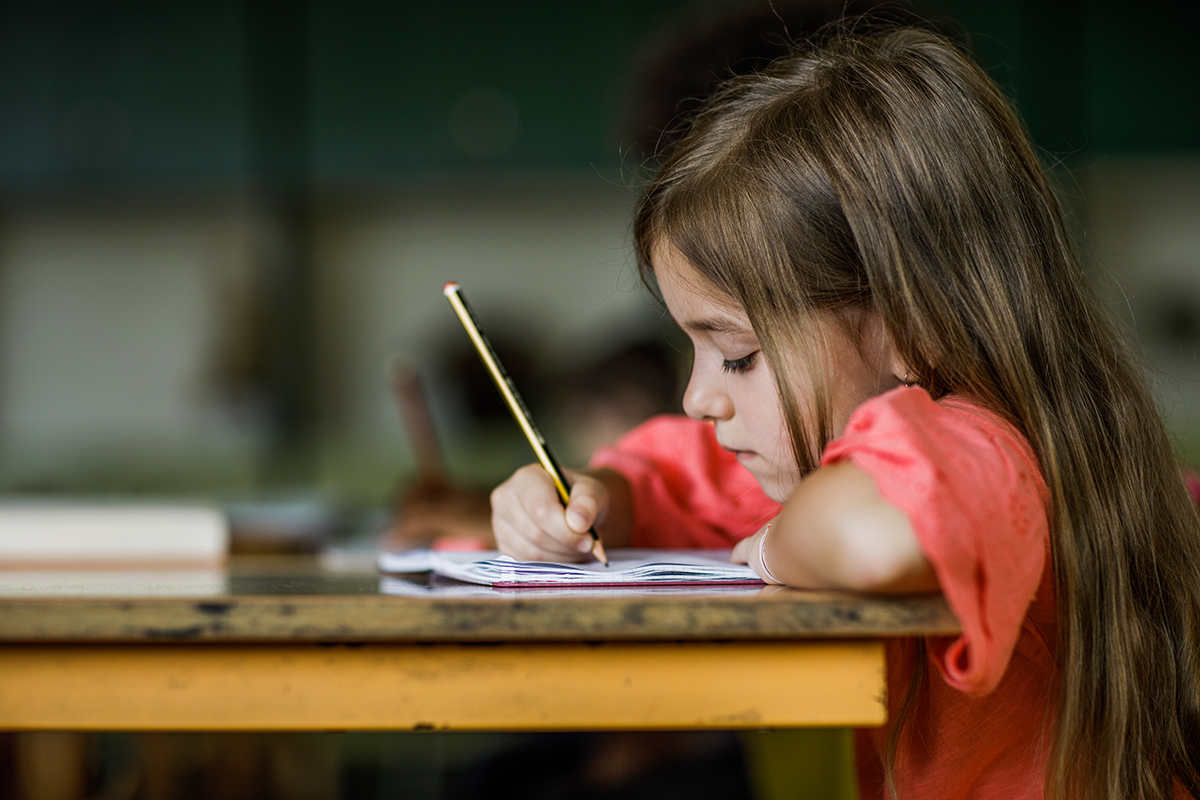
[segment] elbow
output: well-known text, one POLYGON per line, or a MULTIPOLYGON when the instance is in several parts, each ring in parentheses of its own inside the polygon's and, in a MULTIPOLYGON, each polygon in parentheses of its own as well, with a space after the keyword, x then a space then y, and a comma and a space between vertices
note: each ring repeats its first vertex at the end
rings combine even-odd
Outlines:
POLYGON ((880 497, 872 478, 847 461, 816 470, 802 482, 780 516, 780 531, 790 531, 789 544, 792 572, 805 580, 800 585, 815 588, 833 588, 865 593, 912 593, 938 591, 936 573, 921 549, 907 513, 880 497))
POLYGON ((879 558, 872 558, 845 565, 837 577, 839 588, 855 592, 869 594, 889 594, 922 591, 932 591, 936 589, 936 583, 931 584, 924 580, 924 572, 895 561, 879 558))
POLYGON ((834 565, 831 578, 838 588, 861 593, 875 594, 915 593, 937 591, 939 587, 933 567, 923 553, 905 517, 902 524, 879 524, 881 520, 867 520, 851 518, 841 522, 840 529, 830 540, 834 543, 835 553, 828 563, 834 565))

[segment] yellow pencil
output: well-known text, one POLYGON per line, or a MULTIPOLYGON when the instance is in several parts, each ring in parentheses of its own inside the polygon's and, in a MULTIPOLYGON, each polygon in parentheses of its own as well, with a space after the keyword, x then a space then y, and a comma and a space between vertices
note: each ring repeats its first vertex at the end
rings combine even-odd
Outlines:
MULTIPOLYGON (((551 453, 543 436, 533 422, 528 410, 486 336, 482 332, 462 293, 458 282, 449 282, 442 288, 444 293, 469 336, 486 368, 512 414, 521 428, 542 466, 551 477, 564 506, 569 502, 569 484, 561 468, 551 453)), ((608 566, 609 562, 602 543, 593 526, 589 531, 593 541, 591 551, 596 558, 608 566)))

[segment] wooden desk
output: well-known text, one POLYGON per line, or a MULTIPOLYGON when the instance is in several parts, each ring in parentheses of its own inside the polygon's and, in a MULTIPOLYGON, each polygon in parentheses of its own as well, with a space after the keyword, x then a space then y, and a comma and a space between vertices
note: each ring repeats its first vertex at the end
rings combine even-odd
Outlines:
POLYGON ((705 589, 683 594, 554 596, 537 591, 498 592, 486 597, 397 597, 380 592, 380 576, 369 570, 329 572, 310 559, 241 559, 221 573, 0 573, 0 730, 429 730, 728 729, 798 726, 880 725, 886 720, 883 637, 957 632, 958 625, 940 597, 885 599, 768 589, 751 595, 705 589))

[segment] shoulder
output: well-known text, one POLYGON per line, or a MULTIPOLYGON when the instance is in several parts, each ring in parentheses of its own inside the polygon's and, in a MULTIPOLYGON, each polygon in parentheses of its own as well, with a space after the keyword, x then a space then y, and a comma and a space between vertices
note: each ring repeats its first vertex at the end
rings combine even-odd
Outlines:
POLYGON ((735 456, 718 445, 712 425, 675 414, 655 417, 637 426, 611 446, 599 449, 591 460, 591 467, 612 469, 627 479, 634 508, 633 545, 647 547, 693 547, 724 548, 749 535, 778 512, 780 507, 764 494, 751 474, 738 463, 735 456))
POLYGON ((890 456, 881 467, 894 462, 896 467, 915 466, 914 460, 935 462, 938 467, 966 477, 984 472, 997 472, 1028 483, 1046 504, 1048 496, 1038 461, 1026 437, 1004 416, 961 395, 949 395, 936 401, 920 387, 901 387, 866 401, 852 414, 841 437, 832 442, 823 454, 822 463, 831 463, 848 458, 855 460, 867 453, 890 456))
POLYGON ((999 434, 1023 443, 1024 439, 1013 425, 997 413, 961 395, 948 395, 935 401, 924 389, 914 386, 897 388, 866 401, 855 410, 846 425, 845 435, 868 434, 879 428, 939 427, 962 428, 976 428, 999 434))
POLYGON ((613 451, 645 457, 668 456, 673 460, 691 457, 719 457, 725 452, 717 442, 712 425, 680 415, 658 415, 640 424, 625 434, 611 446, 599 452, 613 451))
POLYGON ((655 483, 670 485, 676 491, 692 492, 699 486, 711 486, 715 490, 757 494, 761 493, 753 476, 738 463, 735 455, 720 447, 712 424, 677 415, 660 415, 642 423, 627 433, 610 446, 602 448, 595 453, 590 462, 591 468, 611 468, 633 481, 642 477, 655 483))
POLYGON ((995 687, 1006 669, 1026 613, 1042 581, 1049 542, 1048 492, 1032 448, 1018 429, 1000 414, 962 397, 950 396, 934 402, 924 390, 914 387, 894 390, 864 403, 852 414, 842 437, 829 444, 821 463, 850 460, 873 478, 882 497, 908 515, 920 547, 932 565, 946 599, 963 627, 963 635, 939 652, 937 662, 948 684, 973 694, 985 693, 995 687))

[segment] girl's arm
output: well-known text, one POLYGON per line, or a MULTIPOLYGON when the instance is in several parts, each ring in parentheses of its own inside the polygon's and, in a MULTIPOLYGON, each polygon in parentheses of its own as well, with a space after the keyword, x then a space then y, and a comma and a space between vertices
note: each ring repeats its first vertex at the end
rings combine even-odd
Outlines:
POLYGON ((571 487, 570 501, 564 510, 550 476, 538 464, 522 467, 491 493, 492 525, 499 551, 519 560, 538 561, 581 560, 593 545, 588 530, 593 524, 606 548, 629 547, 632 529, 632 515, 629 484, 623 476, 609 468, 586 472, 566 471, 571 487))
POLYGON ((881 497, 872 478, 848 460, 817 469, 801 482, 772 523, 741 543, 734 549, 734 562, 749 563, 763 579, 801 588, 844 589, 865 592, 899 593, 936 591, 939 587, 934 570, 920 548, 907 515, 881 497))

